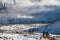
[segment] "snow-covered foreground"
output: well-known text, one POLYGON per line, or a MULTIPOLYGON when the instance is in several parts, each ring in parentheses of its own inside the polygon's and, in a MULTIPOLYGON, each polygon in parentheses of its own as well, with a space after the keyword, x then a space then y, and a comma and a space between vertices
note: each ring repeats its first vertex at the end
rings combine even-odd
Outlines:
MULTIPOLYGON (((5 40, 3 39, 8 40, 49 40, 49 38, 43 38, 43 34, 42 33, 38 33, 34 32, 30 34, 29 32, 24 32, 24 30, 28 30, 28 29, 40 27, 47 26, 49 24, 17 24, 13 25, 0 25, 0 30, 3 30, 5 31, 3 32, 0 31, 0 40, 5 40), (17 31, 19 33, 14 33, 17 31), (12 33, 12 31, 13 31, 13 32, 12 33), (21 31, 21 32, 20 33, 20 31, 21 31)), ((52 37, 54 36, 56 40, 60 40, 60 35, 49 34, 51 35, 49 36, 52 37)))
POLYGON ((2 35, 0 32, 1 37, 6 37, 7 39, 6 40, 38 40, 40 36, 39 35, 35 35, 31 34, 32 35, 28 34, 7 34, 3 33, 2 35), (24 36, 25 35, 27 36, 24 36), (9 38, 10 38, 11 39, 9 39, 9 38))
MULTIPOLYGON (((0 40, 5 40, 3 39, 8 40, 50 40, 47 38, 40 38, 42 37, 42 33, 38 33, 30 34, 12 34, 2 33, 4 34, 0 33, 0 40)), ((55 38, 56 40, 60 40, 59 36, 60 38, 60 36, 57 35, 51 35, 51 37, 55 36, 55 38)))
MULTIPOLYGON (((15 25, 3 25, 4 26, 0 25, 1 27, 0 27, 0 30, 4 30, 4 32, 0 33, 0 36, 1 37, 0 40, 4 40, 5 39, 5 40, 40 40, 41 34, 39 33, 38 34, 35 34, 35 33, 34 34, 30 34, 26 32, 27 33, 23 32, 24 30, 27 30, 31 28, 37 28, 37 27, 47 26, 48 24, 15 24, 15 25), (14 32, 14 31, 17 31, 21 33, 17 34, 16 33, 12 33, 12 31, 14 32), (9 30, 10 30, 10 31, 9 30), (22 30, 23 30, 23 31, 22 30), (21 31, 21 32, 20 31, 21 31)), ((42 39, 41 40, 42 40, 42 39)))

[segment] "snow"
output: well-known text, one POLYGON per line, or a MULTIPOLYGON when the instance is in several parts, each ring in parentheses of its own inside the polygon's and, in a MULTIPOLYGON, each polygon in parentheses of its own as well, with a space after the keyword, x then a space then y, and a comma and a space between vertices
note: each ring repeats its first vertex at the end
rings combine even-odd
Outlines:
MULTIPOLYGON (((28 32, 24 32, 24 30, 27 30, 32 28, 38 28, 39 27, 47 26, 48 24, 15 24, 15 25, 0 25, 0 30, 6 30, 3 33, 0 33, 1 40, 5 39, 5 40, 50 40, 48 38, 42 38, 40 39, 40 37, 42 37, 42 33, 36 33, 35 31, 34 33, 30 34, 28 32), (14 31, 15 30, 15 31, 19 31, 20 29, 21 33, 19 33, 17 34, 17 33, 9 32, 9 29, 10 31, 14 31), (9 33, 8 32, 9 32, 9 33)), ((54 36, 56 37, 56 40, 60 40, 60 38, 57 37, 60 37, 60 35, 54 35, 54 34, 50 34, 52 38, 54 36)))
MULTIPOLYGON (((46 40, 43 37, 42 39, 39 39, 40 37, 38 35, 30 35, 29 33, 27 36, 24 36, 23 34, 6 34, 4 33, 2 34, 2 37, 7 37, 8 38, 8 40, 11 40, 14 39, 14 40, 17 40, 18 39, 18 40, 46 40), (37 36, 37 37, 36 37, 37 36), (10 39, 9 38, 10 38, 10 39), (37 38, 37 39, 36 39, 37 38)), ((48 39, 47 40, 48 40, 48 39)))
MULTIPOLYGON (((40 39, 41 36, 42 38, 42 34, 40 33, 28 34, 12 34, 2 33, 4 34, 1 33, 3 40, 5 36, 6 40, 13 40, 11 39, 15 40, 19 39, 17 40, 50 40, 48 38, 44 38, 40 39), (27 36, 24 36, 25 35, 27 36)), ((58 38, 56 38, 56 40, 60 39, 58 38)), ((52 35, 55 36, 57 35, 52 35)))
POLYGON ((24 16, 21 15, 18 15, 17 18, 35 18, 31 16, 22 15, 24 16))
MULTIPOLYGON (((42 36, 42 33, 33 33, 33 34, 25 33, 25 32, 23 32, 24 30, 27 30, 31 28, 43 27, 43 26, 46 26, 47 24, 15 24, 15 25, 3 25, 3 26, 1 25, 1 27, 0 28, 1 30, 6 30, 6 32, 5 31, 3 33, 0 33, 0 37, 2 37, 2 40, 4 39, 6 39, 6 40, 12 40, 12 39, 17 40, 18 39, 18 40, 46 40, 44 38, 40 39, 41 36, 42 36), (14 31, 15 30, 15 31, 18 31, 20 29, 21 32, 23 32, 23 33, 19 33, 20 34, 12 33, 12 32, 8 33, 10 29, 11 31, 14 31), (19 26, 17 27, 17 26, 19 26), (23 29, 21 30, 21 29, 23 29), (19 28, 19 29, 18 29, 19 28), (22 30, 23 30, 23 31, 22 30), (26 36, 25 35, 26 35, 26 36)), ((47 40, 48 40, 48 39, 47 40)))
MULTIPOLYGON (((47 24, 15 24, 15 25, 0 25, 1 27, 0 27, 0 30, 6 30, 3 33, 0 33, 0 37, 2 37, 2 39, 1 40, 6 39, 6 40, 13 40, 14 39, 14 40, 17 40, 18 39, 18 40, 49 40, 48 38, 42 38, 40 39, 40 37, 42 37, 42 33, 36 33, 36 32, 34 32, 35 33, 29 34, 28 32, 24 32, 24 30, 27 30, 32 28, 38 28, 39 27, 47 26, 47 24), (10 31, 14 31, 15 30, 15 31, 19 31, 20 29, 21 33, 19 33, 17 34, 17 33, 10 32, 10 31), (35 26, 37 26, 35 27, 35 26), (9 30, 10 30, 10 31, 9 30), (9 33, 8 33, 9 32, 9 33)), ((59 40, 60 38, 57 38, 60 37, 60 35, 49 34, 51 35, 51 37, 55 36, 56 37, 56 40, 59 40)))
POLYGON ((31 28, 35 28, 45 26, 49 25, 47 24, 17 24, 13 25, 9 25, 5 26, 5 25, 0 27, 0 29, 5 30, 13 30, 11 31, 16 30, 27 30, 31 28))

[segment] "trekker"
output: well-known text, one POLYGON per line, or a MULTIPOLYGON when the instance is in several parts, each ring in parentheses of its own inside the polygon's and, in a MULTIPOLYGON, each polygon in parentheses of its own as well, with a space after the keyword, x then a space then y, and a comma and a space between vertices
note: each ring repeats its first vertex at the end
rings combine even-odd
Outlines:
POLYGON ((46 37, 46 33, 47 32, 43 31, 43 37, 46 37))

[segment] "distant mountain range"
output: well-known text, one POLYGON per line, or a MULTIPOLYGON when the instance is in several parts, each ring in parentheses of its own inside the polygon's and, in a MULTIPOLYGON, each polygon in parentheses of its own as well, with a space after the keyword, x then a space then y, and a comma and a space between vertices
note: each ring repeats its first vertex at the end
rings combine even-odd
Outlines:
POLYGON ((48 1, 48 0, 6 0, 5 1, 3 0, 3 3, 5 3, 6 4, 6 7, 7 9, 6 10, 1 10, 2 12, 0 12, 0 24, 26 24, 27 23, 28 24, 28 23, 31 24, 31 23, 48 23, 53 21, 60 20, 60 4, 59 3, 60 3, 60 1, 57 0, 50 0, 48 1), (34 18, 27 18, 27 17, 25 17, 25 16, 30 16, 34 18), (24 16, 24 17, 20 17, 21 15, 24 16), (54 1, 52 2, 52 1, 54 1), (14 3, 14 2, 16 2, 14 3), (24 15, 26 15, 24 16, 24 15), (5 12, 4 12, 5 11, 5 12), (24 17, 25 17, 25 18, 24 17))

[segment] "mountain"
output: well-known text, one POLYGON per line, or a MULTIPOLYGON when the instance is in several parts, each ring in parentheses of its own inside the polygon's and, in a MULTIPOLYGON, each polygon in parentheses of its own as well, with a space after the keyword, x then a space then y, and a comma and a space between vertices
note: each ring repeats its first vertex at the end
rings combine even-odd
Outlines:
POLYGON ((0 24, 11 24, 9 23, 13 24, 20 23, 18 24, 23 23, 38 23, 45 22, 43 23, 47 22, 50 22, 58 20, 60 20, 60 10, 59 12, 60 8, 60 1, 58 0, 48 0, 50 1, 46 0, 2 0, 2 4, 6 3, 5 4, 6 6, 6 10, 1 10, 0 15, 0 24))

